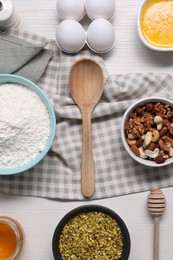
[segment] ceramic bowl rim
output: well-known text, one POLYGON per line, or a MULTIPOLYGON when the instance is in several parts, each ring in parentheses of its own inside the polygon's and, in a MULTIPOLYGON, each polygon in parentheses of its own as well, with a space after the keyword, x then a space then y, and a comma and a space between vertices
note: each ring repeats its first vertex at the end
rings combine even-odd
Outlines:
POLYGON ((7 83, 16 83, 24 86, 35 91, 42 100, 48 110, 50 118, 50 134, 48 138, 48 140, 44 148, 40 154, 35 158, 29 162, 23 165, 17 167, 0 169, 0 175, 11 175, 20 173, 30 169, 31 168, 37 164, 42 160, 49 150, 53 142, 55 136, 56 130, 56 119, 54 110, 52 105, 49 99, 42 89, 37 85, 31 81, 23 77, 13 74, 0 74, 0 84, 7 83))
POLYGON ((137 18, 137 31, 140 39, 145 46, 152 50, 163 52, 168 52, 173 51, 173 47, 164 48, 155 46, 151 44, 147 41, 143 35, 141 28, 141 15, 143 8, 145 5, 146 4, 152 0, 142 0, 142 1, 138 9, 137 18))
POLYGON ((56 227, 53 235, 52 244, 52 249, 54 257, 55 260, 62 260, 62 257, 60 253, 59 248, 57 245, 59 243, 60 235, 66 223, 73 217, 81 213, 85 212, 89 212, 93 211, 102 212, 109 215, 116 220, 118 224, 121 229, 123 236, 123 242, 125 246, 120 260, 128 260, 130 252, 131 246, 131 241, 129 232, 125 223, 119 215, 111 209, 104 206, 98 205, 90 204, 88 205, 84 205, 73 209, 66 214, 60 221, 56 227))
POLYGON ((121 137, 123 145, 127 153, 136 161, 146 166, 153 167, 162 167, 173 163, 173 158, 168 158, 164 163, 160 164, 155 163, 154 161, 150 161, 145 159, 143 159, 137 156, 131 151, 130 147, 127 142, 125 133, 124 128, 125 130, 125 126, 128 120, 129 114, 138 106, 140 106, 150 102, 161 102, 169 104, 172 108, 173 106, 173 101, 172 101, 169 99, 159 96, 153 96, 149 97, 146 97, 134 102, 125 112, 122 119, 121 126, 121 137))

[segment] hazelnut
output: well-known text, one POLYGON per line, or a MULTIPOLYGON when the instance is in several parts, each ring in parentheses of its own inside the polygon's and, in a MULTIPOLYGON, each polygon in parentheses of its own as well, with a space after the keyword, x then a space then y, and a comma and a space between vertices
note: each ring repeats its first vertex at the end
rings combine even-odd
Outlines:
POLYGON ((160 155, 155 158, 155 162, 158 164, 161 164, 165 162, 166 158, 163 157, 163 155, 160 155))
POLYGON ((141 116, 142 115, 144 111, 142 107, 138 107, 135 109, 135 113, 139 116, 141 116))
POLYGON ((151 103, 147 103, 145 108, 147 112, 152 112, 154 108, 154 104, 151 103))

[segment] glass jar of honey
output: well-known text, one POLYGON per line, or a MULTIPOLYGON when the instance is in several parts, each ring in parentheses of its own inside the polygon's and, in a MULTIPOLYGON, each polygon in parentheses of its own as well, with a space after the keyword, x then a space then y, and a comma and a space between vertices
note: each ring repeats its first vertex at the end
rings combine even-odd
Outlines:
POLYGON ((0 260, 12 260, 17 259, 23 247, 24 235, 23 229, 22 228, 20 224, 14 219, 10 217, 4 216, 0 216, 0 260))

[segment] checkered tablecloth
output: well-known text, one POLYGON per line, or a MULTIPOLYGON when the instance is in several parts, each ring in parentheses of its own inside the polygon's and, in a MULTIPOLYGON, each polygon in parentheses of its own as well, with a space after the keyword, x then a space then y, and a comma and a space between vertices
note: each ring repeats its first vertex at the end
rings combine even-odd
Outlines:
MULTIPOLYGON (((149 168, 141 165, 129 157, 122 144, 120 133, 120 128, 122 117, 126 109, 135 101, 141 98, 153 95, 164 96, 172 99, 173 95, 173 77, 168 74, 129 74, 109 76, 106 71, 102 58, 93 54, 86 49, 76 55, 69 55, 59 52, 54 41, 50 40, 47 48, 53 51, 53 56, 44 74, 38 83, 39 87, 43 89, 50 99, 55 109, 57 121, 56 136, 50 152, 38 165, 26 172, 17 175, 5 176, 0 176, 0 191, 11 194, 35 196, 57 199, 80 200, 85 199, 81 193, 81 164, 82 142, 82 123, 80 111, 73 101, 70 95, 68 83, 68 76, 70 67, 75 60, 84 56, 95 58, 99 62, 103 69, 105 78, 105 84, 103 96, 93 112, 92 127, 92 136, 93 150, 95 165, 95 193, 92 199, 104 198, 128 194, 145 191, 154 188, 161 188, 173 185, 173 175, 172 166, 167 166, 159 168, 149 168)), ((13 35, 34 43, 39 43, 46 40, 45 38, 25 32, 11 31, 13 35)))

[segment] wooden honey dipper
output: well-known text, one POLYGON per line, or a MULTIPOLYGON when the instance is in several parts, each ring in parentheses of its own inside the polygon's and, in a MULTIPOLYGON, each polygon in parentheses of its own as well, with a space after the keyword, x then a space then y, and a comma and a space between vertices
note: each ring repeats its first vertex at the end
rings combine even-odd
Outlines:
POLYGON ((166 200, 164 195, 160 189, 152 189, 149 194, 148 197, 147 201, 148 209, 151 215, 153 216, 154 220, 154 253, 153 260, 159 260, 159 226, 160 216, 164 213, 166 206, 166 200))

